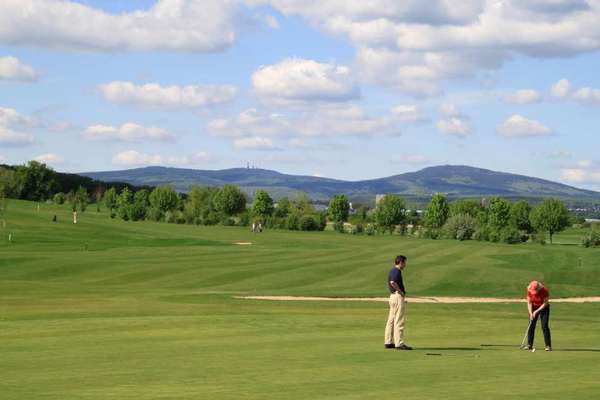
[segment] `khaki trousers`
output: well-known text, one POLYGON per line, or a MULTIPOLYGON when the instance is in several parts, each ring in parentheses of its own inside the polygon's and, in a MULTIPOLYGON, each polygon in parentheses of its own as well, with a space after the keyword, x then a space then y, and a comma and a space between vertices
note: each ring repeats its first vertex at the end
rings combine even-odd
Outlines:
POLYGON ((405 310, 405 298, 399 294, 391 294, 389 300, 389 314, 385 330, 385 344, 394 344, 396 348, 404 343, 405 310))

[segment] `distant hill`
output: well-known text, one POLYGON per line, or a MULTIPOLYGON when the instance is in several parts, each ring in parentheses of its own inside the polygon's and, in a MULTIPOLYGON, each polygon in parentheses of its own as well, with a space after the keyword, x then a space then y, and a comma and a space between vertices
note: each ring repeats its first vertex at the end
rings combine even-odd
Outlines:
POLYGON ((308 176, 288 175, 269 170, 240 168, 220 170, 201 170, 160 167, 149 167, 118 171, 96 172, 88 172, 79 174, 105 182, 125 182, 138 186, 155 186, 168 184, 185 193, 193 185, 222 186, 226 184, 235 184, 251 195, 256 189, 264 189, 274 197, 292 196, 300 192, 305 192, 314 200, 327 200, 336 194, 343 193, 357 201, 373 201, 376 194, 389 193, 396 193, 416 201, 429 199, 433 193, 444 193, 450 197, 478 197, 501 196, 509 198, 520 198, 533 199, 552 196, 575 201, 600 202, 600 192, 586 190, 542 179, 466 166, 455 166, 447 165, 426 168, 416 172, 406 173, 378 179, 358 181, 348 181, 308 176))

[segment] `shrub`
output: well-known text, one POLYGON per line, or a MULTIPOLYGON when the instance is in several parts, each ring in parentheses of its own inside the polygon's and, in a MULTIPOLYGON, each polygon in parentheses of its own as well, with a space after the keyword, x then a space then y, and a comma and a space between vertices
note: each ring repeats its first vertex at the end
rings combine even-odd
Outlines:
POLYGON ((531 236, 532 241, 539 244, 544 245, 546 244, 546 238, 545 233, 534 232, 531 236))
POLYGON ((147 210, 147 218, 152 221, 158 222, 163 220, 164 216, 164 215, 160 209, 152 207, 147 210))
POLYGON ((233 218, 229 217, 225 217, 221 219, 220 223, 224 226, 235 226, 235 221, 233 218))
POLYGON ((443 229, 444 234, 447 238, 459 240, 461 241, 466 240, 470 240, 472 237, 476 227, 476 222, 475 218, 468 214, 456 214, 448 219, 443 229))
POLYGON ((365 229, 365 233, 369 236, 373 236, 376 232, 376 230, 373 224, 367 224, 366 228, 365 229))
POLYGON ((169 210, 165 212, 164 217, 165 222, 170 223, 175 223, 176 219, 175 218, 175 214, 174 212, 169 210))
POLYGON ((336 221, 333 226, 335 231, 340 233, 344 233, 345 231, 344 226, 344 222, 340 221, 336 221))
POLYGON ((250 224, 250 213, 247 211, 246 211, 241 214, 240 213, 238 225, 241 226, 249 226, 250 224))
POLYGON ((300 218, 298 214, 294 213, 293 213, 288 216, 287 221, 287 228, 290 230, 299 230, 300 226, 300 218))
POLYGON ((358 234, 362 234, 364 232, 364 228, 363 224, 359 223, 355 225, 355 233, 358 234))
POLYGON ((501 233, 500 238, 502 242, 509 244, 516 244, 521 242, 521 232, 515 228, 506 228, 501 231, 501 233))
POLYGON ((486 241, 490 240, 490 229, 486 226, 481 226, 476 229, 475 230, 472 236, 474 240, 482 241, 486 241))
POLYGON ((53 200, 54 203, 60 205, 64 204, 65 200, 65 196, 64 193, 60 192, 54 195, 53 200))
POLYGON ((305 231, 315 231, 319 230, 319 224, 315 217, 314 217, 310 215, 305 215, 300 218, 299 223, 300 230, 305 231))
POLYGON ((600 230, 596 230, 594 229, 587 235, 582 239, 582 245, 587 248, 592 247, 600 247, 600 230))

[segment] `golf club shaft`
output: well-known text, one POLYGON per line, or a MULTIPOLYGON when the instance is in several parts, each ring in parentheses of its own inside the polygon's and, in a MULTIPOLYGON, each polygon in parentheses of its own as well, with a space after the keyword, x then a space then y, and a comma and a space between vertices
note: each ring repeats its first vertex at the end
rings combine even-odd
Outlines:
POLYGON ((530 318, 529 323, 525 332, 525 334, 522 341, 520 348, 522 349, 524 347, 526 339, 527 339, 528 333, 531 326, 532 321, 530 318))

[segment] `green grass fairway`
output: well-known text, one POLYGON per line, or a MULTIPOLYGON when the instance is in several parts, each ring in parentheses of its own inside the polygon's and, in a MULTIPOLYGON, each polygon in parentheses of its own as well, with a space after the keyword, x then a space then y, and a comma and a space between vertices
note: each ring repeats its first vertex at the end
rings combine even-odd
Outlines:
POLYGON ((527 323, 524 304, 407 304, 407 342, 417 349, 409 353, 383 349, 383 330, 388 309, 385 303, 238 301, 233 295, 385 296, 385 277, 395 254, 404 253, 410 258, 405 278, 410 295, 436 295, 519 297, 530 279, 546 281, 553 297, 600 295, 600 250, 568 245, 499 245, 490 243, 421 240, 386 236, 374 237, 342 235, 333 232, 313 233, 267 231, 257 236, 242 228, 185 226, 112 220, 90 208, 73 227, 68 208, 42 205, 39 214, 34 203, 10 201, 6 227, 0 229, 0 399, 360 399, 404 398, 408 399, 527 398, 561 399, 596 398, 600 390, 597 369, 600 362, 600 304, 554 304, 550 313, 555 352, 545 354, 540 330, 536 336, 537 353, 518 351, 527 323), (234 245, 239 241, 253 241, 251 246, 234 245), (59 222, 50 222, 55 213, 59 222))

